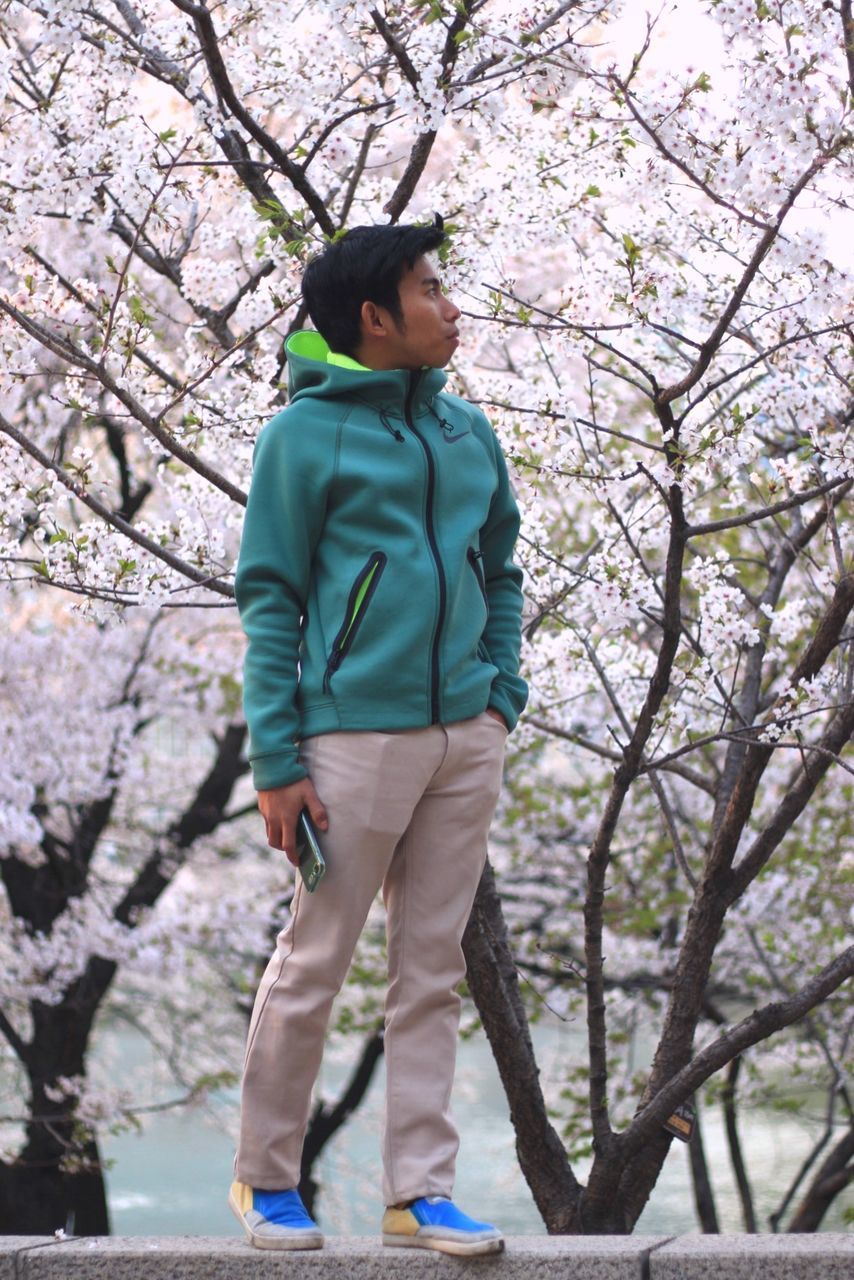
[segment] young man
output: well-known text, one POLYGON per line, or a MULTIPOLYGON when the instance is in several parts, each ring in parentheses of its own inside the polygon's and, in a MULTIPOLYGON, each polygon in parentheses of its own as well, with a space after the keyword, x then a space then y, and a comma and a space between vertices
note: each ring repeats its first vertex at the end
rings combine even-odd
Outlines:
POLYGON ((317 332, 297 332, 287 341, 291 401, 259 437, 236 582, 237 598, 248 641, 244 685, 253 774, 270 844, 296 863, 295 823, 305 807, 319 832, 328 871, 311 896, 298 878, 290 917, 261 983, 252 1016, 244 1070, 241 1130, 230 1202, 254 1246, 271 1249, 319 1248, 323 1237, 298 1196, 301 1149, 330 1010, 377 890, 382 889, 387 912, 388 966, 385 1043, 387 1094, 383 1149, 383 1242, 467 1254, 497 1251, 504 1243, 497 1228, 470 1219, 450 1201, 458 1139, 449 1110, 464 962, 460 943, 486 856, 487 834, 500 786, 505 738, 525 704, 526 686, 518 675, 522 576, 511 560, 519 520, 498 441, 480 410, 445 392, 443 368, 457 347, 459 310, 444 294, 430 254, 445 238, 437 226, 359 227, 329 246, 306 270, 302 292, 317 332))

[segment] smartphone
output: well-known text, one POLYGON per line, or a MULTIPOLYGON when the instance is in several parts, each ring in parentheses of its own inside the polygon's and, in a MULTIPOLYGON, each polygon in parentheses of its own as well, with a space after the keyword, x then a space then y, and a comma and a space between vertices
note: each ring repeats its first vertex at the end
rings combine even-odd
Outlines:
POLYGON ((302 809, 297 824, 296 843, 299 860, 298 866, 307 892, 313 893, 325 873, 326 864, 320 848, 315 830, 307 810, 302 809))

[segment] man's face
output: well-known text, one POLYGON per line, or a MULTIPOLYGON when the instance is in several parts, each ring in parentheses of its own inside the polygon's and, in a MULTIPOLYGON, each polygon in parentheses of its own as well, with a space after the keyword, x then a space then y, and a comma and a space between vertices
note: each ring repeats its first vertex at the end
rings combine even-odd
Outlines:
POLYGON ((435 264, 426 257, 419 257, 411 270, 404 274, 399 285, 399 295, 403 318, 402 326, 395 325, 389 336, 389 355, 394 357, 392 367, 418 369, 425 366, 441 368, 445 366, 460 342, 456 323, 460 316, 460 309, 444 295, 435 264))

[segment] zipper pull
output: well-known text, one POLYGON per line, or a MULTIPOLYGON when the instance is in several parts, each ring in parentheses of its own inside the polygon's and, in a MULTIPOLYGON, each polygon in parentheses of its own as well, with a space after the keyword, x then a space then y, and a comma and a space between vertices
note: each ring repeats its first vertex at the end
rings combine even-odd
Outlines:
POLYGON ((341 663, 343 655, 340 649, 336 649, 332 653, 329 658, 326 666, 322 688, 324 693, 328 695, 331 691, 331 677, 337 670, 341 663))

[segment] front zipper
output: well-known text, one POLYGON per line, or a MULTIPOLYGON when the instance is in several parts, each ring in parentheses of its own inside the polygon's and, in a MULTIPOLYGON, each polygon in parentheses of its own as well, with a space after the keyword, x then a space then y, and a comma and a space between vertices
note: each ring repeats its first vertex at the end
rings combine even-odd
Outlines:
POLYGON ((440 639, 445 617, 447 592, 446 580, 435 534, 433 510, 435 495, 435 462, 426 441, 415 426, 412 414, 412 403, 421 375, 420 371, 412 371, 404 408, 404 416, 406 424, 423 448, 427 464, 426 525, 427 542, 436 566, 439 590, 438 611, 431 652, 431 723, 438 724, 440 719, 439 689, 440 685, 440 639))
POLYGON ((486 584, 481 561, 484 554, 469 547, 467 554, 468 561, 474 573, 487 610, 489 612, 489 603, 487 595, 486 584))
POLYGON ((371 598, 377 587, 387 561, 387 556, 382 551, 374 551, 352 585, 347 602, 344 620, 335 638, 325 671, 323 683, 323 692, 329 694, 331 678, 352 646, 355 637, 367 611, 371 598))

